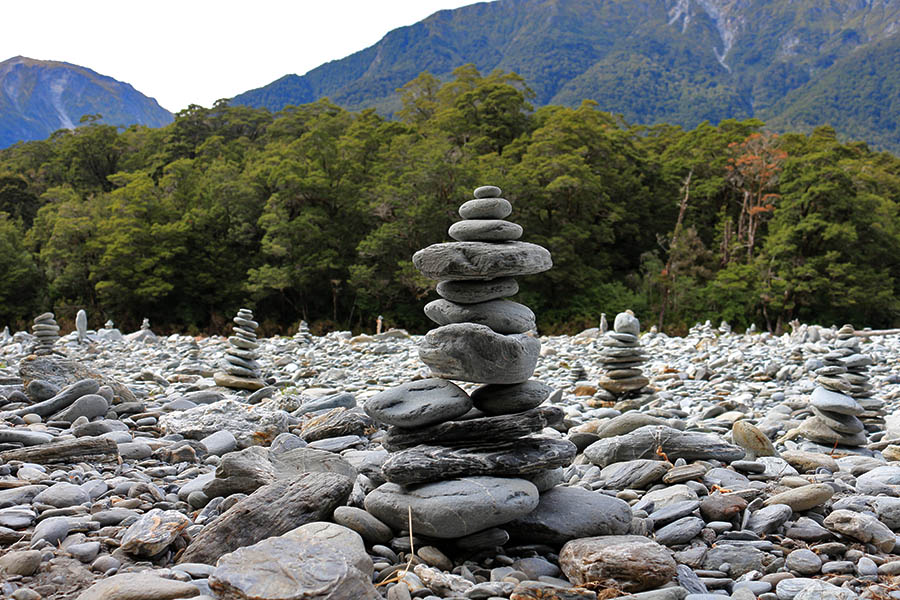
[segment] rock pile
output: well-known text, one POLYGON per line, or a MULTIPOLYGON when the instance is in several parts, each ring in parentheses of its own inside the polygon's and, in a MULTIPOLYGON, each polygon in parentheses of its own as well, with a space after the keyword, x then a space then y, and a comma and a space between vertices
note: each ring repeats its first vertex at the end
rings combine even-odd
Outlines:
POLYGON ((235 325, 232 336, 227 339, 230 345, 220 365, 224 371, 215 374, 214 379, 217 384, 226 387, 253 390, 258 390, 266 385, 261 379, 260 365, 256 362, 258 355, 256 351, 259 346, 256 333, 259 324, 253 320, 253 312, 249 309, 241 308, 233 319, 235 325))
POLYGON ((59 338, 59 332, 60 328, 56 321, 52 312, 47 312, 35 317, 32 329, 33 333, 37 338, 37 345, 33 353, 40 355, 48 355, 53 353, 53 348, 59 338))
POLYGON ((871 398, 873 387, 866 372, 872 362, 872 358, 860 352, 860 339, 855 335, 853 325, 845 325, 839 329, 832 350, 822 357, 823 366, 815 371, 815 381, 818 385, 812 394, 810 404, 811 416, 805 420, 798 430, 799 435, 815 443, 830 446, 836 445, 852 448, 865 445, 867 441, 864 422, 859 418, 868 411, 861 402, 866 403, 870 409, 867 418, 878 420, 883 403, 879 400, 871 398))
POLYGON ((523 234, 520 225, 504 220, 513 208, 493 185, 475 189, 475 199, 464 203, 458 211, 464 220, 450 226, 449 235, 458 241, 433 245, 416 253, 412 262, 424 275, 438 280, 437 291, 442 298, 426 305, 425 314, 440 326, 427 334, 420 346, 420 357, 436 377, 406 383, 371 397, 364 406, 370 417, 390 426, 382 443, 391 454, 381 469, 387 482, 366 497, 366 509, 389 524, 401 529, 406 526, 406 506, 411 507, 415 532, 438 538, 461 538, 529 514, 538 506, 539 490, 532 482, 559 467, 570 464, 577 450, 571 442, 534 435, 563 416, 560 409, 538 407, 551 393, 551 387, 530 378, 539 356, 540 341, 527 333, 535 329, 535 316, 527 306, 504 299, 519 291, 515 277, 542 272, 552 265, 549 253, 541 246, 515 241, 523 234), (451 380, 484 383, 469 395, 451 380))
POLYGON ((87 330, 88 324, 86 312, 82 308, 77 312, 76 319, 77 340, 79 344, 87 342, 88 328, 87 330))
POLYGON ((638 396, 649 385, 649 379, 643 375, 641 368, 646 361, 646 355, 641 348, 640 339, 640 322, 630 310, 617 315, 614 321, 613 330, 606 333, 600 341, 601 348, 597 361, 605 371, 598 383, 609 395, 608 400, 619 401, 626 397, 638 396))

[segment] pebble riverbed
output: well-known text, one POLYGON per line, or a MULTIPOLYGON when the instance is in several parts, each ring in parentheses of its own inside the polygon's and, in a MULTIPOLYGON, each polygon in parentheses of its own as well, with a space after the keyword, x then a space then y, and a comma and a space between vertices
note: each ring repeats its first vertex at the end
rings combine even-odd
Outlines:
MULTIPOLYGON (((56 342, 54 356, 32 356, 35 338, 26 332, 0 336, 0 597, 21 600, 76 598, 80 600, 259 599, 455 598, 533 600, 625 597, 661 600, 720 598, 797 600, 900 597, 900 463, 900 420, 892 417, 900 399, 900 335, 859 335, 859 352, 871 358, 863 446, 828 446, 809 441, 795 431, 812 415, 811 396, 838 329, 800 325, 791 335, 737 334, 708 324, 695 326, 685 338, 645 332, 639 342, 648 359, 641 369, 650 382, 638 401, 614 402, 597 383, 604 377, 599 329, 572 336, 541 337, 541 355, 533 377, 555 390, 540 408, 560 417, 539 431, 544 438, 572 441, 579 450, 571 464, 539 474, 540 505, 530 514, 459 537, 440 529, 443 515, 433 514, 434 535, 406 531, 407 511, 376 519, 366 498, 384 484, 385 432, 362 408, 366 400, 391 387, 432 376, 417 355, 420 338, 398 331, 353 337, 349 332, 260 339, 257 359, 266 387, 252 392, 218 387, 212 377, 229 346, 225 337, 156 336, 146 329, 124 337, 111 328, 93 332, 80 344, 74 331, 56 342)), ((441 510, 453 513, 453 495, 448 493, 441 510)))

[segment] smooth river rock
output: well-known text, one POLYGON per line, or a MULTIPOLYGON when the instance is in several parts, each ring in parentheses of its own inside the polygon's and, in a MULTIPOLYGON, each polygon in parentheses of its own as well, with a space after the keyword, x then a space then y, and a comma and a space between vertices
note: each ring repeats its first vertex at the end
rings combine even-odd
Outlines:
POLYGON ((536 328, 535 315, 527 306, 508 300, 495 300, 474 304, 458 304, 445 299, 438 299, 427 304, 424 309, 426 316, 439 325, 446 325, 456 323, 474 323, 484 325, 496 332, 502 334, 511 334, 527 332, 536 328))
POLYGON ((441 297, 453 302, 461 304, 473 304, 510 297, 518 293, 519 287, 518 283, 514 278, 506 277, 482 281, 480 280, 463 281, 447 280, 438 282, 436 290, 441 297))
POLYGON ((627 434, 598 440, 585 449, 584 454, 594 464, 603 467, 613 463, 642 458, 659 458, 658 451, 664 452, 671 461, 682 458, 688 461, 712 459, 728 462, 740 459, 746 454, 740 447, 727 443, 717 435, 694 432, 684 432, 665 426, 651 426, 639 428, 627 434))
POLYGON ((627 533, 631 524, 632 516, 631 507, 624 501, 601 493, 589 491, 579 487, 557 486, 541 494, 537 508, 528 514, 514 520, 505 527, 513 538, 526 543, 544 543, 558 546, 574 539, 594 536, 619 535, 627 533))
POLYGON ((472 382, 507 384, 521 383, 527 381, 533 373, 539 356, 541 343, 539 339, 524 334, 502 335, 493 331, 487 326, 470 323, 460 323, 443 326, 428 332, 424 337, 419 348, 419 356, 437 377, 472 382))
POLYGON ((472 402, 466 392, 451 382, 444 379, 430 378, 422 380, 407 382, 374 395, 365 402, 364 408, 367 414, 379 422, 400 427, 412 428, 426 426, 454 419, 463 415, 471 409, 472 402))
POLYGON ((539 499, 538 489, 531 483, 521 479, 486 477, 468 477, 406 487, 391 483, 383 484, 366 496, 365 501, 366 510, 396 530, 408 529, 408 507, 412 508, 413 531, 422 535, 445 539, 458 538, 505 523, 529 513, 537 507, 539 499))

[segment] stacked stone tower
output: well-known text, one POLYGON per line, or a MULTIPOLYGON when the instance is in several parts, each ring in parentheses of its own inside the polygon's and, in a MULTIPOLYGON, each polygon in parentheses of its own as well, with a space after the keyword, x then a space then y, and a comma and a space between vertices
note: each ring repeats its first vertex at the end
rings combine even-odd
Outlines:
POLYGON ((875 407, 869 399, 873 387, 868 380, 867 369, 872 363, 871 357, 860 353, 859 338, 855 335, 853 325, 844 325, 838 332, 831 351, 822 357, 824 366, 816 371, 816 382, 818 386, 813 392, 810 405, 812 416, 806 419, 799 429, 799 434, 813 442, 827 446, 836 445, 848 447, 857 447, 867 444, 864 422, 858 418, 865 414, 866 410, 861 401, 875 407))
POLYGON ((32 329, 33 333, 37 338, 37 345, 35 349, 35 354, 40 355, 49 355, 53 353, 53 348, 59 337, 59 332, 60 328, 55 319, 53 312, 47 312, 35 317, 32 329))
POLYGON ((220 364, 225 373, 217 373, 213 376, 217 384, 227 387, 254 390, 262 388, 266 385, 261 379, 261 373, 259 365, 256 361, 258 355, 256 351, 259 346, 255 332, 259 325, 254 319, 251 309, 241 308, 233 320, 235 324, 232 336, 228 338, 230 346, 220 364))
POLYGON ((538 503, 538 489, 531 480, 539 481, 546 472, 571 463, 577 451, 573 443, 534 435, 563 416, 559 408, 539 406, 553 390, 548 386, 531 378, 539 356, 540 340, 529 332, 535 329, 535 316, 527 306, 505 299, 519 291, 515 277, 543 272, 553 265, 547 249, 521 241, 522 227, 505 219, 513 209, 496 186, 483 186, 474 191, 475 198, 463 204, 458 212, 464 219, 450 227, 449 235, 457 241, 429 246, 413 255, 413 263, 423 274, 438 281, 436 289, 441 298, 426 305, 425 314, 440 326, 426 334, 420 346, 420 357, 431 370, 434 378, 406 383, 369 398, 364 408, 373 418, 389 426, 382 443, 391 454, 381 469, 387 482, 366 497, 366 509, 398 529, 407 528, 407 506, 412 508, 414 532, 438 538, 457 538, 510 521, 531 512, 538 503), (469 394, 450 380, 484 384, 469 394))

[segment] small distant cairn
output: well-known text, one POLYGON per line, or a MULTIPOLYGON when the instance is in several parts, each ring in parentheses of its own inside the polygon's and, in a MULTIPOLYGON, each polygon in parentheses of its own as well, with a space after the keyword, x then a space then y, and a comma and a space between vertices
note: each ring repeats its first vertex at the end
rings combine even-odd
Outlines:
POLYGON ((235 324, 233 335, 228 338, 230 346, 220 364, 224 371, 215 373, 214 380, 219 385, 232 388, 254 390, 264 387, 265 383, 261 378, 261 373, 259 365, 256 361, 258 354, 256 350, 259 346, 255 332, 259 325, 254 319, 251 309, 241 308, 233 320, 235 324))
POLYGON ((295 340, 299 342, 304 344, 308 344, 312 342, 312 335, 310 331, 308 323, 304 320, 301 320, 297 333, 293 336, 295 340))
POLYGON ((820 385, 813 391, 810 404, 812 415, 805 420, 798 429, 792 431, 785 437, 798 435, 829 450, 834 446, 852 449, 867 444, 866 424, 879 428, 884 422, 884 402, 873 397, 873 388, 867 373, 869 366, 874 363, 869 355, 860 352, 860 338, 856 336, 853 326, 848 324, 839 328, 831 351, 822 357, 824 366, 816 370, 816 383, 820 385))
POLYGON ((34 353, 38 355, 50 355, 54 352, 53 348, 59 338, 59 332, 60 328, 55 319, 55 314, 51 312, 47 312, 35 317, 32 329, 33 333, 38 339, 34 353))
POLYGON ((642 392, 650 383, 648 378, 644 376, 641 367, 646 361, 646 355, 641 348, 640 339, 640 323, 632 311, 628 310, 617 315, 614 321, 613 330, 606 333, 600 342, 602 348, 597 359, 604 371, 598 383, 607 394, 600 399, 621 403, 627 400, 625 408, 636 408, 650 400, 651 396, 642 392))

